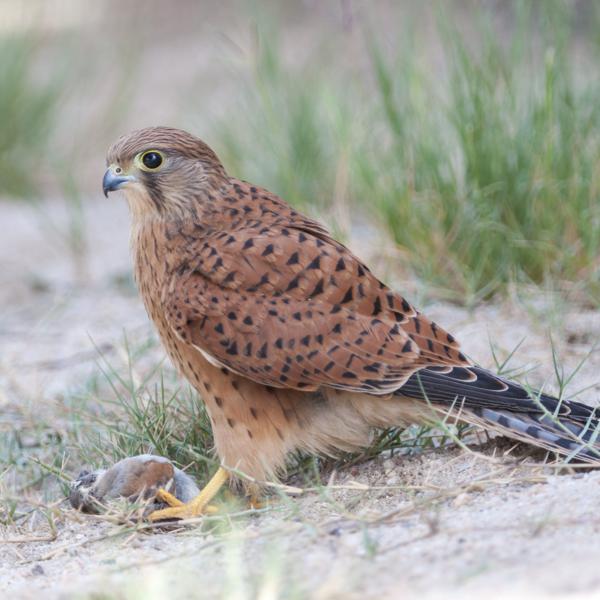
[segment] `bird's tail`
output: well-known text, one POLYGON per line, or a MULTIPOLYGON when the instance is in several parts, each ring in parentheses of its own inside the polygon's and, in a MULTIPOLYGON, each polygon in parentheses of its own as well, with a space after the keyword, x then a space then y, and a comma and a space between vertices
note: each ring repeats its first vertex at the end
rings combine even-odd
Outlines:
POLYGON ((593 408, 578 402, 561 400, 540 392, 533 392, 516 383, 504 379, 478 367, 449 369, 439 368, 424 369, 414 374, 397 393, 405 397, 409 397, 428 402, 433 408, 449 411, 463 421, 497 431, 511 438, 567 456, 569 460, 600 464, 600 408, 593 408))

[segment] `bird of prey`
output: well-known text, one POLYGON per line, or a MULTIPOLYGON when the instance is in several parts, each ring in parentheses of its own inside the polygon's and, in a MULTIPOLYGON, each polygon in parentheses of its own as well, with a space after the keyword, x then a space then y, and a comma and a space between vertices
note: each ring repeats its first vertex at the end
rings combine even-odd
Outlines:
POLYGON ((533 392, 475 365, 461 352, 458 341, 376 277, 362 261, 332 236, 324 226, 294 209, 272 192, 229 175, 214 152, 203 141, 183 130, 155 126, 124 135, 109 149, 102 191, 124 190, 132 218, 131 236, 136 282, 146 308, 174 365, 202 396, 212 424, 216 451, 223 465, 200 494, 186 505, 173 499, 172 506, 152 514, 153 519, 184 518, 200 515, 229 476, 229 467, 249 475, 247 482, 263 482, 277 477, 284 467, 286 455, 296 449, 328 455, 367 446, 371 429, 431 420, 434 412, 453 413, 463 421, 481 424, 532 444, 587 461, 600 462, 600 452, 594 449, 596 416, 592 407, 533 392))

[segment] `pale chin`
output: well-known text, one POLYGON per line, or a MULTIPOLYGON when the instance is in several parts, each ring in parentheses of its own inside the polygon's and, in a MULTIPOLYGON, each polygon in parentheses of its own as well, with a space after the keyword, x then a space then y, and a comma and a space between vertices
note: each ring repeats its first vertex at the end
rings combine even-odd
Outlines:
POLYGON ((120 189, 124 194, 128 204, 132 217, 137 218, 143 217, 151 213, 155 212, 153 203, 143 185, 138 182, 129 182, 120 189))

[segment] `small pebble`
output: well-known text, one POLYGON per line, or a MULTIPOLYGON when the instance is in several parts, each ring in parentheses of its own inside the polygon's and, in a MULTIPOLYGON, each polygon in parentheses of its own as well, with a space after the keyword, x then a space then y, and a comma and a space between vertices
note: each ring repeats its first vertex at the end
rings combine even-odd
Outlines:
POLYGON ((40 564, 36 564, 31 570, 31 575, 36 576, 42 576, 46 575, 46 574, 43 568, 40 564))

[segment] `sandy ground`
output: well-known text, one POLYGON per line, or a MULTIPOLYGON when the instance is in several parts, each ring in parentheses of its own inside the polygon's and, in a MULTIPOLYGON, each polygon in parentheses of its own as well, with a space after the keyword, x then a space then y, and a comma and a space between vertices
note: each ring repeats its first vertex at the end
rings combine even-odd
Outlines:
MULTIPOLYGON (((277 598, 461 598, 483 595, 490 597, 600 597, 600 535, 596 502, 600 494, 600 472, 555 474, 553 470, 514 466, 514 458, 502 456, 510 446, 494 440, 471 452, 454 448, 419 456, 385 457, 342 471, 325 490, 279 502, 273 511, 233 519, 227 532, 198 527, 181 531, 158 531, 123 534, 122 527, 64 509, 57 513, 55 535, 41 517, 31 520, 28 528, 0 527, 0 592, 13 598, 141 598, 168 597, 277 598)), ((122 199, 97 196, 87 207, 88 256, 86 281, 74 284, 72 260, 54 235, 49 234, 37 210, 22 204, 3 203, 0 286, 0 436, 19 426, 27 412, 54 415, 65 394, 96 369, 94 346, 117 347, 124 332, 151 331, 136 293, 120 283, 129 270, 127 211, 122 199)), ((483 306, 471 312, 450 305, 430 304, 426 310, 458 336, 468 353, 487 366, 492 366, 490 339, 503 357, 524 337, 514 365, 538 365, 528 376, 530 383, 553 387, 550 331, 566 373, 575 368, 600 337, 600 315, 533 296, 501 305, 483 306)), ((592 403, 599 395, 600 352, 593 352, 576 377, 571 392, 590 386, 579 398, 592 403)), ((351 243, 359 254, 377 264, 383 242, 364 229, 351 243)), ((60 227, 63 222, 60 207, 51 203, 45 208, 60 227)), ((11 474, 0 467, 0 483, 10 487, 11 474)))

